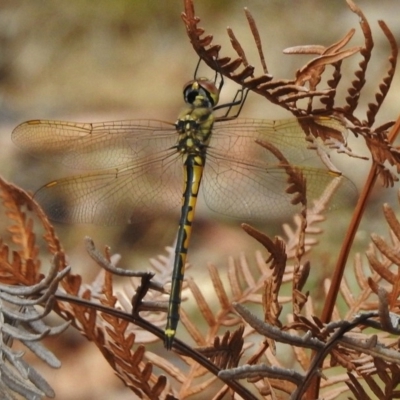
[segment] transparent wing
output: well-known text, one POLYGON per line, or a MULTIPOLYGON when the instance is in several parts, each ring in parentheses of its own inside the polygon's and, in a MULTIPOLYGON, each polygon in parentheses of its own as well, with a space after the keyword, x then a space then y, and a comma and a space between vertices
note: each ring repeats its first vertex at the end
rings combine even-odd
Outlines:
MULTIPOLYGON (((320 137, 331 134, 338 140, 342 137, 345 141, 346 130, 339 121, 325 117, 318 119, 310 119, 291 119, 278 121, 239 119, 216 124, 209 150, 204 175, 203 191, 207 205, 216 212, 244 219, 264 219, 271 216, 279 217, 294 211, 291 201, 293 196, 286 193, 288 175, 283 167, 279 166, 276 158, 264 148, 254 143, 256 139, 267 141, 278 147, 289 161, 301 170, 307 181, 307 197, 309 201, 320 198, 327 186, 338 177, 326 169, 314 151, 310 149, 304 133, 308 129, 308 134, 320 137), (319 168, 309 166, 310 162, 320 166, 319 168)), ((341 177, 339 187, 329 205, 331 209, 341 207, 355 199, 357 191, 353 183, 345 177, 341 177)))
POLYGON ((38 190, 35 194, 35 198, 39 202, 51 219, 63 222, 86 223, 113 225, 139 222, 154 218, 179 204, 181 196, 182 168, 179 157, 176 152, 160 152, 157 157, 151 157, 147 161, 142 159, 121 168, 65 178, 51 182, 38 190))
POLYGON ((34 196, 53 220, 67 222, 104 224, 110 225, 148 220, 178 205, 181 197, 183 179, 181 158, 173 147, 176 143, 177 137, 174 125, 157 121, 139 120, 134 121, 120 121, 97 124, 79 124, 55 121, 33 121, 18 126, 13 133, 13 140, 24 149, 32 153, 64 164, 71 167, 92 169, 107 168, 91 173, 65 178, 51 182, 38 190, 34 196))
MULTIPOLYGON (((262 166, 257 166, 252 163, 230 160, 221 157, 217 158, 210 156, 207 161, 204 173, 204 183, 202 187, 206 203, 210 209, 221 214, 246 220, 264 220, 272 217, 277 218, 286 216, 297 209, 290 203, 294 196, 284 192, 288 186, 287 180, 288 176, 284 168, 275 163, 262 166)), ((326 170, 309 167, 301 167, 300 169, 307 181, 307 198, 310 206, 312 201, 319 198, 333 181, 339 179, 338 188, 329 204, 329 209, 340 208, 351 203, 356 197, 357 191, 353 183, 345 177, 336 175, 326 170)))
POLYGON ((343 124, 334 117, 305 117, 277 120, 245 119, 236 119, 224 122, 217 122, 214 127, 212 140, 210 146, 223 154, 228 153, 236 159, 252 160, 264 162, 270 158, 272 163, 276 161, 273 157, 268 155, 261 146, 253 146, 256 139, 269 142, 282 151, 286 158, 293 164, 308 164, 314 161, 321 166, 317 153, 310 149, 311 144, 309 139, 319 138, 318 143, 327 154, 332 151, 329 145, 323 145, 328 139, 342 143, 346 143, 347 130, 343 124))
POLYGON ((136 159, 154 153, 154 149, 168 149, 176 143, 177 137, 175 126, 171 123, 154 120, 130 120, 93 123, 80 123, 44 120, 33 120, 21 124, 15 128, 12 134, 12 139, 16 145, 34 156, 53 162, 61 163, 70 168, 79 169, 104 169, 123 166, 136 159))
MULTIPOLYGON (((139 221, 153 217, 179 204, 182 191, 182 171, 181 158, 175 151, 177 136, 174 124, 152 120, 134 120, 84 124, 54 121, 41 121, 35 120, 19 125, 12 134, 14 142, 28 152, 73 168, 100 170, 96 172, 58 180, 45 185, 37 192, 36 197, 52 219, 60 221, 105 224, 115 224, 139 221)), ((255 143, 256 138, 268 141, 279 147, 292 164, 302 164, 318 157, 308 147, 304 132, 320 137, 328 133, 344 139, 345 129, 336 119, 324 118, 307 118, 276 121, 266 120, 238 120, 216 123, 208 152, 203 186, 207 204, 214 210, 223 214, 244 218, 256 218, 264 216, 266 207, 273 213, 287 213, 291 197, 285 193, 287 176, 284 170, 276 166, 276 159, 267 151, 255 143)), ((309 197, 316 198, 333 178, 329 171, 302 166, 302 170, 307 179, 309 197)), ((356 190, 350 183, 342 185, 349 192, 356 190)))

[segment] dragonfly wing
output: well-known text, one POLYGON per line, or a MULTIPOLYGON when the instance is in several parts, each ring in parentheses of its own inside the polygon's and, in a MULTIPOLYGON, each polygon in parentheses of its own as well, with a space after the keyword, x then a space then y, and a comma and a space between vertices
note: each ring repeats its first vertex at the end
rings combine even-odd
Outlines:
POLYGON ((176 130, 173 124, 154 120, 130 120, 95 123, 82 123, 40 120, 33 120, 21 124, 15 128, 12 134, 12 138, 15 144, 34 156, 50 161, 61 163, 68 167, 76 169, 104 169, 123 166, 139 157, 149 156, 156 149, 167 149, 173 146, 177 140, 176 130))
POLYGON ((236 119, 229 121, 216 123, 214 128, 211 146, 222 152, 228 152, 238 159, 251 159, 263 162, 268 161, 275 162, 274 157, 265 152, 261 147, 254 146, 255 140, 267 141, 279 149, 292 164, 304 164, 316 166, 322 165, 316 151, 311 149, 313 140, 326 154, 333 150, 328 146, 331 140, 342 143, 346 143, 347 132, 346 127, 337 119, 333 117, 324 117, 303 117, 278 120, 244 119, 236 119))
MULTIPOLYGON (((288 176, 284 167, 279 166, 277 162, 273 164, 261 163, 251 158, 245 161, 232 158, 227 154, 223 154, 214 151, 210 151, 204 174, 205 183, 203 189, 205 200, 210 209, 219 213, 247 220, 255 219, 262 220, 273 217, 278 218, 283 217, 298 210, 292 203, 293 195, 286 193, 288 176)), ((312 200, 318 199, 324 192, 328 185, 339 176, 327 170, 309 167, 298 167, 306 179, 307 185, 307 198, 310 206, 312 200)), ((345 177, 340 176, 337 189, 329 203, 329 209, 342 207, 354 198, 357 192, 353 183, 345 177)))
MULTIPOLYGON (((289 161, 302 171, 307 180, 307 197, 309 201, 318 198, 337 175, 327 170, 315 151, 309 148, 310 143, 305 136, 326 140, 330 138, 345 142, 346 130, 338 119, 327 117, 304 117, 285 120, 275 120, 239 119, 216 123, 213 132, 212 140, 208 149, 203 190, 207 204, 212 209, 220 213, 245 219, 260 219, 272 216, 278 217, 293 212, 292 196, 286 193, 288 176, 284 168, 278 165, 278 161, 274 155, 261 146, 255 143, 256 140, 263 140, 271 143, 281 151, 289 161)), ((352 182, 342 177, 337 193, 330 204, 330 208, 342 207, 341 195, 347 200, 353 198, 357 192, 352 182)))
POLYGON ((89 223, 104 225, 112 225, 138 222, 150 219, 178 205, 181 198, 182 172, 181 157, 173 150, 156 152, 152 157, 138 160, 120 168, 110 169, 88 174, 69 177, 54 181, 40 188, 35 196, 51 219, 62 222, 89 223))
POLYGON ((221 214, 246 220, 265 217, 265 210, 269 208, 277 212, 282 206, 284 199, 286 204, 288 200, 285 195, 283 181, 278 181, 279 185, 273 185, 270 176, 262 178, 267 173, 252 166, 237 162, 227 160, 215 159, 211 156, 207 160, 204 175, 204 184, 202 188, 206 203, 210 209, 221 214))

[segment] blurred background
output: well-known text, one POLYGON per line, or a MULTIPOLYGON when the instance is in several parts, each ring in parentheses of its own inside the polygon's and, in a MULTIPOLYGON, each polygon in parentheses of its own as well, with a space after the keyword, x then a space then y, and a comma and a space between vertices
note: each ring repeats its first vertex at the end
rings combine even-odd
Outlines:
MULTIPOLYGON (((182 106, 182 85, 192 78, 198 59, 189 42, 180 15, 183 10, 183 1, 169 0, 163 2, 114 0, 83 1, 37 0, 2 0, 0 4, 0 116, 1 176, 28 190, 34 190, 50 180, 73 173, 25 154, 10 141, 11 130, 18 124, 28 119, 55 119, 89 122, 120 119, 151 118, 174 122, 182 106)), ((362 45, 362 39, 357 16, 350 11, 344 1, 299 0, 195 1, 196 13, 207 33, 214 35, 214 42, 222 45, 221 55, 234 57, 225 28, 230 26, 241 43, 258 74, 262 73, 253 40, 242 8, 247 6, 254 17, 260 32, 269 72, 276 78, 291 79, 297 69, 308 61, 307 57, 282 55, 282 49, 296 45, 317 44, 327 46, 339 40, 353 27, 358 31, 349 46, 362 45)), ((121 266, 145 270, 149 268, 147 258, 164 252, 164 246, 173 245, 178 222, 175 214, 139 226, 113 227, 54 225, 67 252, 74 272, 83 274, 88 281, 97 275, 98 268, 84 252, 83 237, 89 234, 100 248, 106 244, 123 256, 121 266)), ((61 371, 46 371, 46 376, 55 390, 59 399, 90 399, 131 398, 132 394, 114 377, 110 369, 93 346, 81 346, 85 343, 72 332, 64 344, 77 350, 69 354, 55 347, 55 353, 65 363, 61 371), (70 382, 81 382, 84 374, 85 382, 78 385, 70 382)), ((189 255, 192 266, 189 273, 193 276, 210 261, 224 269, 229 255, 236 257, 244 250, 251 259, 258 246, 241 231, 238 222, 221 218, 199 205, 189 255)), ((383 19, 396 37, 400 39, 400 2, 391 0, 358 0, 358 4, 370 22, 375 42, 375 48, 369 69, 369 79, 361 101, 360 116, 368 101, 372 101, 380 78, 386 71, 389 46, 377 23, 377 19, 383 19)), ((241 115, 245 117, 272 118, 289 118, 289 113, 251 93, 241 115)), ((398 73, 379 116, 378 123, 397 118, 400 80, 398 73)), ((328 233, 333 237, 344 234, 351 210, 344 210, 335 223, 336 230, 328 233)), ((368 167, 358 169, 350 165, 346 174, 359 186, 368 167)), ((371 219, 380 208, 381 197, 388 194, 377 188, 370 214, 371 219)), ((321 257, 328 263, 334 262, 337 249, 322 249, 321 257)), ((228 83, 221 99, 228 101, 237 90, 237 86, 228 83)), ((281 223, 275 222, 264 227, 269 234, 282 234, 281 223)), ((345 61, 344 73, 349 72, 348 80, 360 59, 345 61)), ((361 232, 358 243, 362 249, 368 239, 361 232)), ((201 74, 213 77, 213 72, 202 67, 201 74)), ((343 100, 345 91, 338 94, 343 100)))

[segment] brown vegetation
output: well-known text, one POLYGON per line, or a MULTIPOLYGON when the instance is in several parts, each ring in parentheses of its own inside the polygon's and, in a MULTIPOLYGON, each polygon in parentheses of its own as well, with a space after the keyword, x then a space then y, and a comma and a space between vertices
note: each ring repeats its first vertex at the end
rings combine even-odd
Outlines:
MULTIPOLYGON (((377 398, 388 399, 396 397, 400 374, 399 321, 398 298, 400 294, 400 222, 392 208, 383 204, 383 221, 388 227, 388 239, 370 232, 372 242, 365 252, 368 264, 356 255, 352 266, 347 262, 358 226, 367 206, 367 199, 378 175, 389 191, 398 179, 400 164, 400 152, 392 145, 400 125, 400 121, 373 126, 392 81, 397 61, 397 45, 389 28, 380 20, 379 25, 390 46, 389 67, 363 119, 355 116, 364 85, 368 85, 366 74, 373 48, 373 41, 368 21, 354 2, 346 0, 350 10, 358 16, 365 42, 359 46, 346 48, 354 33, 354 29, 330 46, 304 46, 287 49, 288 54, 313 54, 314 58, 298 70, 294 79, 274 79, 268 70, 255 20, 247 9, 245 14, 258 49, 262 72, 257 74, 246 58, 245 45, 240 43, 230 28, 228 33, 237 57, 233 59, 223 56, 223 50, 199 26, 192 0, 185 0, 185 10, 182 16, 190 40, 196 52, 207 65, 243 87, 288 110, 297 117, 336 116, 358 140, 365 142, 369 150, 372 166, 355 208, 330 281, 325 282, 325 301, 321 306, 320 289, 307 284, 315 268, 324 268, 319 258, 313 259, 313 251, 324 242, 324 233, 317 224, 324 218, 327 205, 336 188, 328 187, 319 201, 310 206, 307 201, 307 183, 302 174, 281 152, 269 143, 260 142, 285 168, 288 179, 288 192, 301 210, 295 220, 295 228, 286 230, 287 238, 272 238, 246 224, 242 228, 266 249, 269 255, 266 261, 259 257, 251 263, 245 257, 229 263, 226 278, 212 263, 207 266, 218 304, 212 303, 202 290, 201 283, 187 278, 185 293, 195 300, 196 311, 181 310, 181 321, 189 335, 175 341, 172 355, 162 349, 166 301, 164 286, 170 279, 170 254, 153 261, 154 273, 133 273, 116 267, 116 260, 107 249, 101 254, 90 239, 86 239, 88 253, 104 271, 96 282, 83 284, 81 276, 72 274, 65 261, 65 252, 46 216, 31 196, 4 180, 0 181, 1 196, 11 238, 8 243, 3 238, 0 249, 0 296, 2 304, 2 379, 0 389, 3 399, 17 391, 27 398, 54 394, 51 389, 9 346, 11 338, 22 342, 49 365, 58 366, 54 356, 38 344, 43 337, 58 333, 66 327, 49 328, 39 323, 52 309, 96 345, 120 379, 140 398, 187 398, 196 394, 218 399, 234 393, 245 399, 268 398, 336 399, 345 392, 357 399, 377 398), (41 271, 42 249, 37 246, 37 232, 43 231, 48 253, 53 257, 52 267, 45 277, 41 271), (362 57, 352 82, 342 78, 341 67, 350 57, 362 57), (130 287, 123 295, 115 293, 113 284, 116 274, 128 280, 130 287), (349 85, 345 104, 337 104, 336 93, 340 84, 349 85), (344 268, 351 268, 352 281, 344 277, 344 268), (324 78, 328 87, 318 89, 324 78), (44 310, 41 315, 36 309, 40 304, 44 310), (199 327, 199 314, 205 324, 199 327)), ((350 151, 342 137, 332 137, 330 129, 316 130, 304 126, 305 137, 311 144, 320 139, 330 147, 352 158, 355 164, 365 162, 350 151)))

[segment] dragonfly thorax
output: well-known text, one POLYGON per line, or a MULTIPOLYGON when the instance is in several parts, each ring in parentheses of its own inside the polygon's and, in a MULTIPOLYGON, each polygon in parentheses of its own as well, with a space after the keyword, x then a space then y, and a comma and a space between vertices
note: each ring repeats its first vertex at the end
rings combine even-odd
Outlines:
POLYGON ((184 94, 185 100, 188 106, 180 115, 175 125, 179 136, 177 148, 180 153, 185 154, 205 155, 206 148, 209 142, 215 118, 213 114, 213 107, 218 98, 213 90, 218 91, 213 83, 205 79, 199 79, 188 83, 184 89, 184 94))
POLYGON ((206 149, 210 140, 214 118, 213 113, 208 113, 206 118, 192 118, 196 116, 189 113, 179 119, 176 124, 177 131, 179 134, 177 148, 180 153, 205 155, 206 149))

